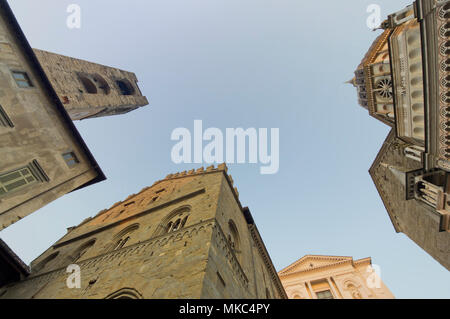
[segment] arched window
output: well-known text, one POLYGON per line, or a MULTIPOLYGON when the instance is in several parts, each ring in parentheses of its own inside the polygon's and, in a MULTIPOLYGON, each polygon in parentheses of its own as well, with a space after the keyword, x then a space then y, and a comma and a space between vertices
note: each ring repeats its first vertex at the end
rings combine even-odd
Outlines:
POLYGON ((94 81, 97 85, 103 92, 105 95, 109 94, 111 90, 109 85, 105 79, 101 76, 98 74, 93 74, 92 77, 94 81))
POLYGON ((123 288, 107 296, 105 299, 143 299, 142 295, 135 289, 131 288, 123 288))
POLYGON ((135 91, 133 87, 129 81, 125 79, 121 79, 123 80, 116 80, 116 83, 118 88, 121 95, 133 95, 135 91))
POLYGON ((188 217, 189 216, 185 216, 181 222, 181 224, 180 228, 183 228, 185 225, 187 221, 188 217))
POLYGON ((94 238, 86 243, 80 246, 71 257, 72 257, 71 263, 75 263, 94 245, 96 241, 94 238))
POLYGON ((128 235, 127 237, 119 239, 116 244, 114 248, 113 249, 113 250, 117 250, 123 248, 128 241, 129 241, 130 237, 128 235))
POLYGON ((113 240, 113 244, 111 245, 109 250, 112 251, 120 249, 126 246, 126 245, 130 240, 130 235, 139 228, 139 224, 134 224, 132 225, 127 227, 116 235, 113 240))
POLYGON ((174 221, 170 221, 167 225, 167 233, 176 231, 182 229, 185 225, 187 221, 188 217, 189 216, 180 216, 183 218, 178 218, 174 221))
POLYGON ((164 219, 160 225, 156 230, 154 236, 162 235, 163 234, 177 231, 185 227, 186 224, 189 217, 190 211, 190 206, 185 206, 177 209, 172 212, 164 219))
POLYGON ((78 76, 85 89, 87 93, 94 94, 98 93, 97 92, 97 88, 94 82, 85 75, 81 74, 78 75, 78 76))
POLYGON ((181 220, 182 219, 178 218, 173 225, 172 230, 173 231, 174 231, 178 230, 181 223, 181 220))
POLYGON ((32 266, 32 272, 36 273, 41 271, 42 270, 53 260, 59 255, 59 253, 58 251, 53 253, 34 266, 32 266))

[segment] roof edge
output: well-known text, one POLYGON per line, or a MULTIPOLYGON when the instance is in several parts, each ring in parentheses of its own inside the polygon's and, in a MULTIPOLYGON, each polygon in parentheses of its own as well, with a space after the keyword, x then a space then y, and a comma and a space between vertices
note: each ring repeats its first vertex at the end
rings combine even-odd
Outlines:
POLYGON ((106 177, 89 149, 75 126, 57 95, 34 52, 24 34, 14 14, 7 1, 8 0, 0 0, 0 6, 6 18, 6 23, 10 25, 15 30, 17 38, 21 45, 24 52, 28 57, 31 65, 37 72, 37 74, 49 96, 54 103, 58 112, 60 113, 63 121, 72 133, 74 138, 79 144, 94 169, 98 173, 97 177, 90 181, 73 190, 74 191, 102 181, 106 180, 106 177))

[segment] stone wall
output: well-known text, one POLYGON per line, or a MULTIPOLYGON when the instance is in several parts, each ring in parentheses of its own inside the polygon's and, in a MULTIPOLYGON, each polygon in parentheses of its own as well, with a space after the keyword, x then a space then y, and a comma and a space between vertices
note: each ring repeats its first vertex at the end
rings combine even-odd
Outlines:
POLYGON ((19 33, 9 21, 10 17, 1 9, 0 30, 0 117, 9 121, 0 121, 0 175, 4 183, 8 183, 6 174, 14 173, 26 167, 32 170, 36 181, 25 187, 12 189, 7 191, 3 188, 0 194, 0 230, 1 230, 61 196, 97 178, 100 173, 84 145, 75 128, 68 118, 63 109, 53 98, 52 94, 42 77, 38 63, 30 57, 31 48, 27 48, 23 41, 19 41, 19 33), (69 168, 61 154, 72 151, 78 159, 79 163, 69 168), (13 72, 21 72, 28 81, 29 86, 19 85, 14 78, 13 72))
POLYGON ((405 172, 412 171, 423 167, 420 163, 405 157, 401 145, 404 143, 395 137, 395 133, 391 131, 377 157, 370 171, 371 175, 386 208, 397 232, 402 232, 445 267, 450 270, 450 231, 439 232, 440 216, 435 210, 424 203, 414 199, 406 200, 406 191, 403 178, 396 176, 390 167, 395 167, 405 172))

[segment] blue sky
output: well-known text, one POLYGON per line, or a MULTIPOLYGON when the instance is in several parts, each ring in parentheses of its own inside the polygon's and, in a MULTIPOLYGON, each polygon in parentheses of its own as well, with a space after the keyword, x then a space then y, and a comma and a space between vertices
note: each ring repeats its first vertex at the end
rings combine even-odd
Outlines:
POLYGON ((388 127, 371 117, 357 104, 355 89, 344 82, 352 77, 354 70, 378 33, 368 29, 366 8, 372 3, 380 5, 383 17, 406 6, 413 1, 371 1, 351 0, 342 1, 258 0, 130 0, 126 1, 48 0, 11 0, 10 4, 30 43, 34 47, 136 72, 142 93, 149 99, 150 105, 125 115, 76 122, 77 127, 108 178, 106 181, 62 197, 0 233, 1 237, 28 263, 66 233, 66 228, 74 225, 134 193, 171 173, 202 166, 198 164, 174 164, 171 160, 171 132, 178 127, 193 129, 194 120, 202 119, 204 128, 280 128, 280 169, 276 175, 259 175, 259 164, 237 164, 228 166, 239 190, 242 204, 250 208, 277 270, 279 270, 306 254, 323 254, 373 258, 373 263, 380 266, 382 279, 397 298, 450 298, 450 273, 404 235, 396 233, 368 173, 369 168, 388 132, 388 127), (68 29, 66 7, 72 3, 80 4, 82 11, 82 29, 68 29))

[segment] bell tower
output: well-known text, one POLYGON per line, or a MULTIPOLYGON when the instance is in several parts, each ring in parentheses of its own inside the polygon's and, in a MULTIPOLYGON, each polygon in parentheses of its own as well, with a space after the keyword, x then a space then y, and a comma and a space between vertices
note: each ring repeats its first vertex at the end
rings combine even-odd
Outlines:
POLYGON ((61 101, 69 114, 72 120, 80 120, 90 118, 107 116, 127 113, 138 108, 148 104, 147 97, 143 96, 137 84, 138 80, 135 74, 127 71, 61 55, 45 51, 34 49, 36 55, 47 76, 61 101))

